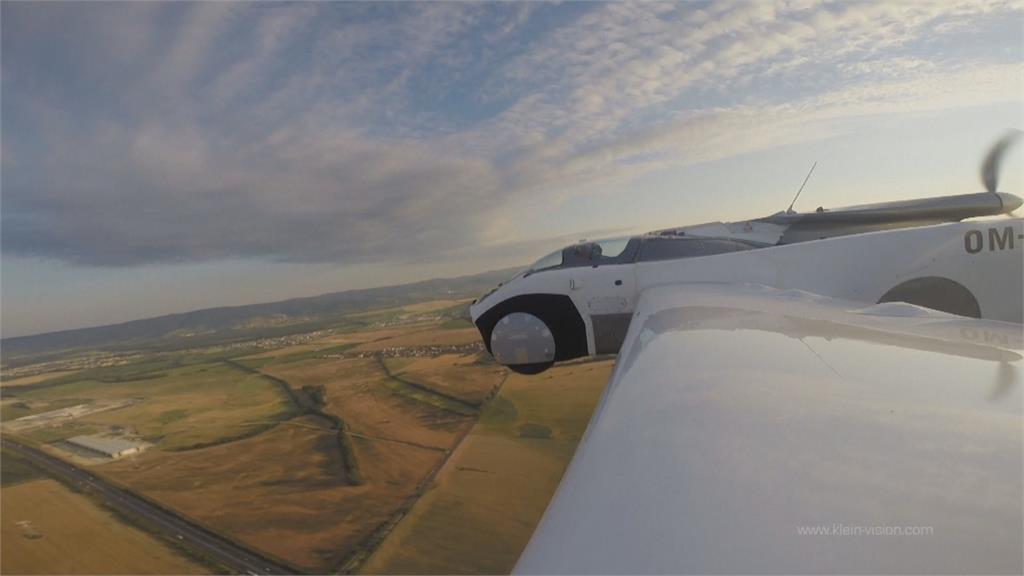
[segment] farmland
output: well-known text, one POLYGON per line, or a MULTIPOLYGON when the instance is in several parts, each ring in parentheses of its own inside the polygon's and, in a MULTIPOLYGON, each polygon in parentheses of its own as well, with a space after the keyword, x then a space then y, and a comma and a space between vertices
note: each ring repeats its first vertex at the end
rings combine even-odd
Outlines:
MULTIPOLYGON (((4 385, 4 422, 30 415, 49 420, 15 428, 5 425, 5 433, 73 462, 267 558, 309 572, 351 571, 485 573, 508 571, 531 532, 567 464, 608 373, 608 363, 575 363, 534 378, 512 375, 482 351, 476 330, 464 319, 466 300, 442 299, 356 312, 308 333, 168 351, 75 352, 75 370, 53 370, 63 363, 51 355, 38 373, 30 362, 19 365, 23 376, 4 385), (152 443, 147 451, 118 460, 84 459, 69 452, 63 439, 84 434, 111 436, 152 443)), ((13 462, 4 492, 35 483, 33 470, 13 462)))
POLYGON ((10 486, 39 478, 45 477, 45 473, 37 467, 25 460, 6 450, 2 450, 2 467, 0 467, 0 486, 10 486))
POLYGON ((29 376, 18 377, 20 378, 4 379, 0 380, 0 386, 5 387, 15 387, 36 384, 72 374, 76 371, 73 370, 65 370, 61 371, 45 372, 29 376))
POLYGON ((324 571, 340 562, 396 506, 412 494, 420 477, 442 457, 438 453, 394 444, 381 449, 357 439, 354 443, 365 483, 353 487, 344 482, 343 464, 334 432, 319 425, 316 420, 306 417, 292 420, 260 435, 228 444, 173 454, 148 453, 132 461, 120 461, 106 466, 105 474, 222 534, 309 571, 324 571))
POLYGON ((52 479, 36 479, 12 486, 5 486, 0 497, 2 512, 0 571, 6 574, 199 574, 209 573, 209 568, 190 560, 150 535, 129 526, 82 495, 74 493, 52 479))
POLYGON ((611 361, 561 365, 538 377, 511 376, 485 410, 478 423, 441 470, 434 483, 364 565, 361 572, 370 574, 411 573, 506 573, 510 571, 552 495, 572 455, 611 370, 611 361))
POLYGON ((84 430, 95 431, 115 426, 128 430, 144 440, 158 443, 164 450, 173 450, 225 441, 248 433, 260 423, 284 418, 290 410, 287 398, 270 382, 258 376, 239 371, 223 364, 199 364, 183 368, 149 374, 144 378, 126 381, 110 382, 89 379, 35 389, 17 395, 18 403, 35 407, 32 413, 75 404, 117 399, 137 399, 141 401, 119 410, 93 414, 61 426, 35 430, 27 433, 27 437, 44 443, 79 434, 84 430))

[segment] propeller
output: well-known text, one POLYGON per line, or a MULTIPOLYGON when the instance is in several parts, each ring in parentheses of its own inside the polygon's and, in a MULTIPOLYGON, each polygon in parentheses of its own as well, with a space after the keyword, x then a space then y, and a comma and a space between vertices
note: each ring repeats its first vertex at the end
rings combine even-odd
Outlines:
POLYGON ((998 192, 998 183, 1002 159, 1006 152, 1022 135, 1022 131, 1018 129, 1013 129, 1008 132, 994 144, 986 156, 981 167, 981 178, 987 191, 997 195, 1003 208, 1003 213, 1011 217, 1016 217, 1013 211, 1020 207, 1022 203, 1021 199, 1011 194, 1002 193, 998 192))
POLYGON ((999 140, 995 143, 986 156, 981 167, 981 174, 982 180, 987 191, 993 193, 997 192, 998 182, 1001 162, 1004 154, 1019 138, 1023 134, 1021 130, 1015 129, 1009 131, 999 140))

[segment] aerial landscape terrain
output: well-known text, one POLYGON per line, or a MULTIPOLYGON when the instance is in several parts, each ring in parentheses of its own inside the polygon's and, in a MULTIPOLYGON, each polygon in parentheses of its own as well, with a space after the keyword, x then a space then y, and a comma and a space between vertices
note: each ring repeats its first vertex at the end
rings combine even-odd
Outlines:
POLYGON ((888 1, 785 0, 565 1, 0 1, 0 574, 498 574, 677 573, 1024 574, 1022 303, 1024 100, 1024 0, 888 1), (844 527, 881 529, 847 538, 844 527))
POLYGON ((518 375, 493 362, 468 318, 469 301, 509 275, 509 271, 252 306, 203 311, 97 328, 3 340, 2 572, 6 573, 506 573, 513 567, 563 474, 611 370, 611 359, 567 363, 538 376, 518 375))

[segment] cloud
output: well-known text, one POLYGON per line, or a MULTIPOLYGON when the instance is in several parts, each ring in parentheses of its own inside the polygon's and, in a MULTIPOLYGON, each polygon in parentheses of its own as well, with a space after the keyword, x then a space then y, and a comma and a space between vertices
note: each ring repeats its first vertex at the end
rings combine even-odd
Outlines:
POLYGON ((294 262, 419 262, 510 251, 530 244, 508 207, 546 204, 589 185, 628 180, 654 170, 829 136, 852 128, 856 119, 1013 100, 1021 91, 1020 39, 1020 4, 999 2, 834 4, 813 2, 623 3, 600 4, 332 3, 236 4, 232 3, 106 4, 5 3, 3 7, 2 252, 100 267, 247 258, 294 262))

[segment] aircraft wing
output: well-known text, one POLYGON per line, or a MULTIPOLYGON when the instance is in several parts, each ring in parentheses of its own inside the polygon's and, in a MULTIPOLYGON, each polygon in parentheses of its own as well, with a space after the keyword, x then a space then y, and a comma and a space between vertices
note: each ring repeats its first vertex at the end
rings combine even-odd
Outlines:
POLYGON ((900 303, 869 305, 756 285, 686 284, 647 289, 641 296, 614 373, 559 488, 516 567, 516 573, 558 574, 739 573, 1022 573, 1022 462, 1022 353, 1022 325, 963 318, 900 303))

